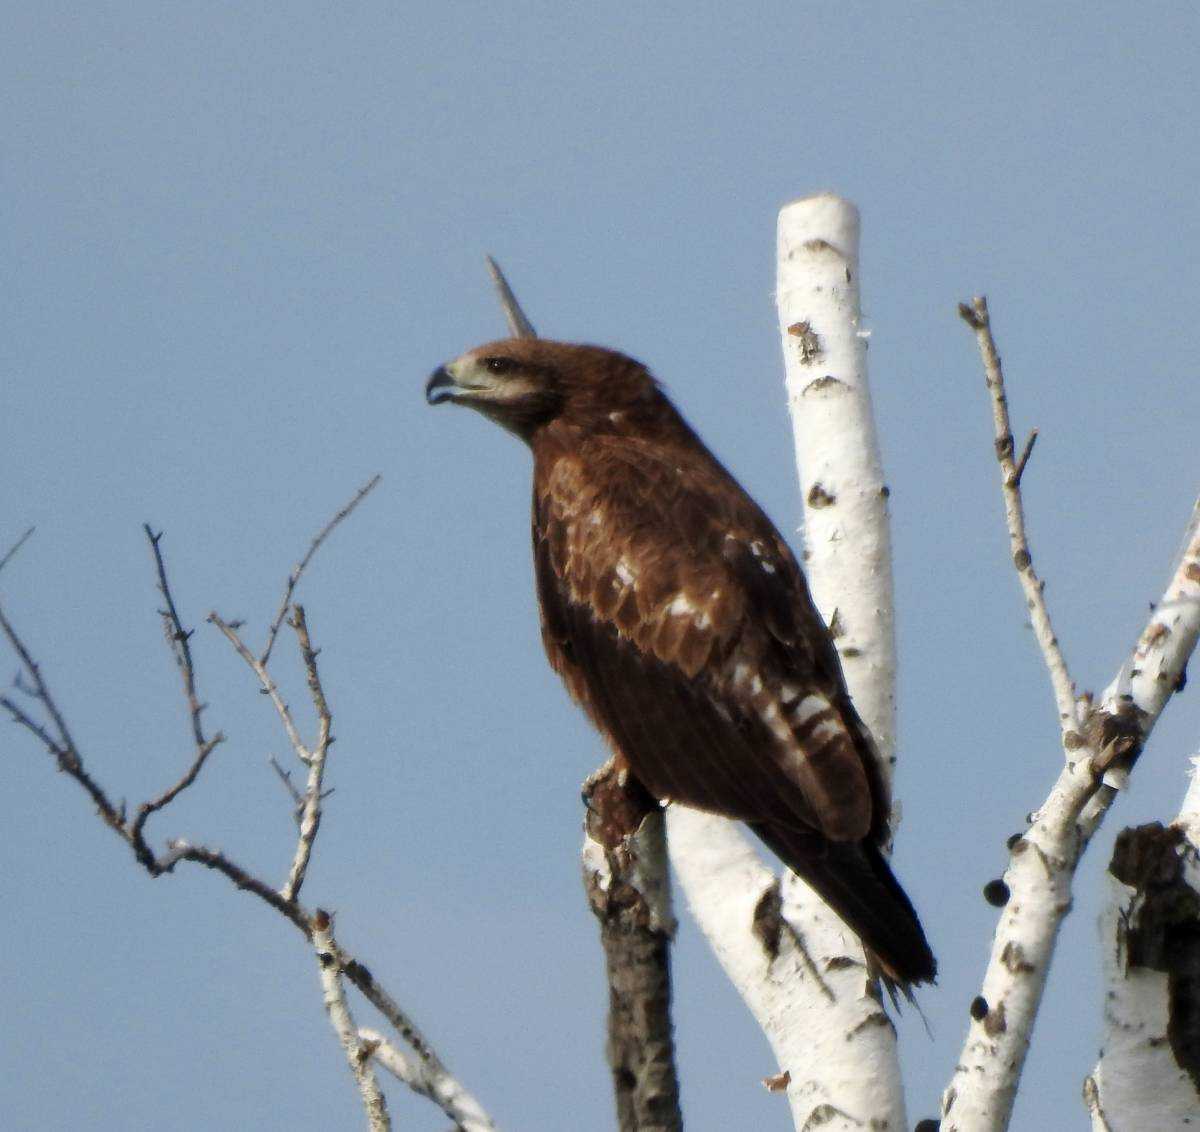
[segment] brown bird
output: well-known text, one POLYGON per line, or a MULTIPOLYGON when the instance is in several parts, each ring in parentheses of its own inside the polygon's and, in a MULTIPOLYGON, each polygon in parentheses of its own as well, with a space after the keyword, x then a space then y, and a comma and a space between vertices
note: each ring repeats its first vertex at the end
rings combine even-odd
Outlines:
POLYGON ((937 967, 916 914, 882 854, 891 803, 867 731, 851 703, 830 633, 814 605, 795 557, 772 523, 690 428, 643 365, 604 348, 520 337, 480 346, 435 371, 425 387, 430 404, 448 401, 474 408, 529 443, 534 458, 533 553, 543 641, 550 663, 608 741, 620 768, 628 768, 653 796, 742 821, 793 870, 812 886, 862 940, 889 978, 903 985, 932 981, 937 967))

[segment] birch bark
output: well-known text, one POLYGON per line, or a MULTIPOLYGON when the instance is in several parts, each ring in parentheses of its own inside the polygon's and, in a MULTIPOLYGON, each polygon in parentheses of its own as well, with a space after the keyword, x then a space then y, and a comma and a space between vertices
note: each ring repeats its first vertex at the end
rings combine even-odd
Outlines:
POLYGON ((1117 841, 1109 871, 1110 895, 1101 930, 1106 978, 1103 1052, 1085 1086, 1085 1097, 1092 1119, 1093 1132, 1115 1132, 1119 1129, 1152 1128, 1165 1131, 1195 1127, 1200 1113, 1200 1038, 1196 1024, 1200 1003, 1200 760, 1193 758, 1190 784, 1179 816, 1167 828, 1158 823, 1124 830, 1117 841))
MULTIPOLYGON (((779 217, 777 299, 805 517, 804 565, 816 603, 831 626, 854 703, 874 735, 885 776, 890 781, 895 735, 895 664, 890 550, 885 489, 871 408, 858 287, 859 218, 853 204, 824 193, 788 204, 779 217)), ((667 811, 671 857, 690 907, 725 970, 771 1042, 796 1127, 848 1132, 866 1127, 903 1129, 906 1121, 894 1030, 874 993, 858 940, 809 888, 789 871, 781 880, 764 866, 740 830, 723 819, 673 806, 667 811)))

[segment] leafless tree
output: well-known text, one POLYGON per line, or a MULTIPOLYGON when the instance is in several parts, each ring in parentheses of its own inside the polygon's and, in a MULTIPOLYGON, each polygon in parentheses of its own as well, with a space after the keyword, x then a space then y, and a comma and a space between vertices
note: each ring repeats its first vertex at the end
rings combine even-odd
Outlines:
MULTIPOLYGON (((731 823, 673 805, 664 811, 604 767, 585 784, 584 884, 589 905, 599 921, 609 983, 609 1059, 621 1131, 682 1128, 670 1009, 670 945, 675 927, 667 863, 672 862, 691 911, 773 1047, 779 1068, 764 1084, 786 1094, 797 1129, 904 1128, 907 1123, 895 1035, 858 943, 800 879, 768 870, 731 823)), ((1058 710, 1063 758, 1025 830, 1011 840, 1009 866, 989 895, 1001 910, 961 1055, 942 1097, 941 1129, 974 1132, 1006 1129, 1076 869, 1183 675, 1200 630, 1200 505, 1187 524, 1182 553, 1134 648, 1102 695, 1080 695, 1058 642, 1031 549, 1020 485, 1038 433, 1017 448, 987 302, 977 297, 959 310, 981 349, 1011 555, 1058 710)), ((333 720, 304 608, 293 599, 313 554, 376 486, 376 476, 324 526, 287 579, 280 605, 257 652, 246 643, 242 624, 211 613, 207 621, 228 640, 275 711, 304 781, 272 762, 295 810, 297 837, 287 875, 278 886, 252 873, 220 849, 179 839, 152 840, 147 831, 200 776, 224 735, 208 731, 190 640, 169 581, 160 532, 145 528, 162 605, 160 617, 188 710, 191 750, 178 779, 130 812, 103 784, 73 735, 32 647, 0 609, 0 628, 20 661, 17 685, 0 703, 89 797, 102 821, 129 846, 136 864, 158 877, 187 862, 212 869, 292 923, 314 954, 324 1002, 374 1130, 390 1127, 380 1067, 435 1103, 464 1132, 495 1126, 368 967, 336 942, 332 915, 300 901, 320 828, 333 720), (305 675, 312 721, 300 721, 271 671, 271 661, 284 625, 292 631, 305 675), (383 1016, 387 1031, 359 1025, 352 989, 383 1016)), ((831 626, 855 704, 876 739, 885 775, 894 763, 895 670, 887 499, 872 412, 858 294, 858 216, 852 204, 823 194, 789 204, 780 215, 778 312, 806 517, 806 565, 815 598, 831 626)), ((1083 1090, 1094 1130, 1177 1127, 1197 1117, 1200 1091, 1200 786, 1195 777, 1175 820, 1123 832, 1110 868, 1113 884, 1104 948, 1109 956, 1105 1051, 1083 1090)), ((535 334, 501 272, 490 264, 513 335, 535 334)), ((26 532, 0 560, 2 570, 32 532, 26 532)))

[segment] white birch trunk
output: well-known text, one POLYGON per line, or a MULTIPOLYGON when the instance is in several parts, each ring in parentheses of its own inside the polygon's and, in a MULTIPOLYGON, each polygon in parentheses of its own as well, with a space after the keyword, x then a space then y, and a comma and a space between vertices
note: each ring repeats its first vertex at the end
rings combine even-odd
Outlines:
MULTIPOLYGON (((779 223, 778 304, 806 518, 805 566, 817 605, 833 627, 849 688, 858 710, 875 736, 887 781, 894 748, 895 677, 890 556, 886 500, 868 390, 858 294, 858 213, 852 204, 827 194, 792 202, 781 211, 779 223)), ((848 1132, 866 1127, 903 1129, 906 1122, 894 1031, 872 991, 859 941, 804 883, 788 871, 781 883, 761 862, 740 831, 722 819, 673 806, 668 811, 670 853, 690 907, 717 956, 773 1045, 797 1129, 820 1126, 823 1132, 848 1132)))
POLYGON ((1195 1027, 1188 1025, 1187 1012, 1196 1010, 1196 978, 1200 949, 1200 759, 1193 759, 1190 785, 1177 820, 1165 832, 1151 826, 1125 832, 1138 846, 1120 861, 1114 852, 1114 869, 1135 884, 1124 883, 1109 870, 1110 898, 1102 919, 1101 934, 1106 980, 1103 1051, 1084 1089, 1095 1132, 1153 1128, 1162 1132, 1196 1128, 1200 1121, 1200 1102, 1195 1027))
POLYGON ((859 292, 859 214, 851 203, 828 193, 792 202, 779 216, 777 302, 787 378, 787 388, 804 510, 804 568, 816 605, 831 628, 854 704, 875 740, 885 781, 890 784, 895 748, 895 655, 890 535, 885 486, 867 376, 867 332, 862 328, 859 292))

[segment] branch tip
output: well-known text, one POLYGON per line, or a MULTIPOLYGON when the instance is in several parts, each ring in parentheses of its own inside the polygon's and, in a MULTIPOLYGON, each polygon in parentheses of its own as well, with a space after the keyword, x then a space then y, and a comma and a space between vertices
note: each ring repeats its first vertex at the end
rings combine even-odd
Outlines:
POLYGON ((534 338, 538 336, 532 324, 521 307, 504 273, 495 259, 487 254, 485 260, 512 336, 516 338, 534 338))
POLYGON ((317 551, 337 526, 350 516, 362 501, 378 484, 383 477, 377 472, 367 483, 360 487, 352 499, 337 512, 312 541, 302 559, 289 573, 282 598, 276 614, 269 627, 266 643, 258 659, 265 666, 269 660, 281 626, 292 603, 292 598, 302 576, 317 551))
POLYGON ((988 328, 989 322, 989 317, 986 297, 977 296, 969 303, 961 301, 958 305, 958 314, 973 330, 980 331, 988 328))
POLYGON ((1017 460, 1012 477, 1012 484, 1015 488, 1020 485, 1025 470, 1039 435, 1038 428, 1032 428, 1020 456, 1017 460))
POLYGON ((31 525, 26 530, 0 559, 0 572, 10 562, 34 533, 36 528, 31 525))

